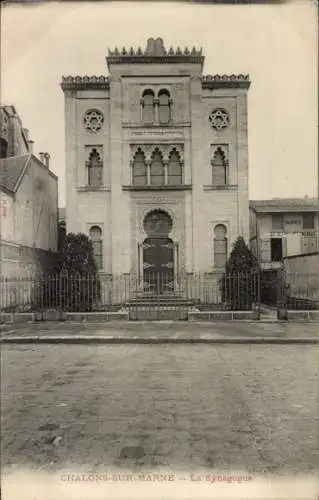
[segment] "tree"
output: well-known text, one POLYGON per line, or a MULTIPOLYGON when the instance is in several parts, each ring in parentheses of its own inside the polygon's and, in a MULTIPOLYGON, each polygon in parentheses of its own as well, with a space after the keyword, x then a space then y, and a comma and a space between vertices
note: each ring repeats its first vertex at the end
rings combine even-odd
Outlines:
POLYGON ((94 258, 92 244, 87 235, 80 233, 76 234, 72 233, 68 233, 64 238, 57 265, 57 272, 66 272, 72 275, 76 274, 85 275, 97 273, 97 267, 94 258))
POLYGON ((243 237, 239 236, 235 242, 228 260, 225 267, 225 273, 222 279, 222 287, 223 301, 229 305, 231 309, 236 310, 251 309, 253 303, 257 301, 258 296, 259 278, 259 265, 257 259, 247 246, 243 237))
POLYGON ((100 297, 100 284, 96 264, 94 259, 92 243, 86 235, 81 233, 76 234, 72 233, 67 233, 63 240, 54 274, 45 279, 45 303, 51 307, 58 307, 64 310, 81 312, 92 311, 97 302, 100 297))
POLYGON ((259 267, 258 261, 257 259, 248 247, 243 237, 239 236, 235 242, 228 260, 226 264, 226 273, 230 274, 235 273, 240 273, 249 272, 252 270, 256 271, 259 267))

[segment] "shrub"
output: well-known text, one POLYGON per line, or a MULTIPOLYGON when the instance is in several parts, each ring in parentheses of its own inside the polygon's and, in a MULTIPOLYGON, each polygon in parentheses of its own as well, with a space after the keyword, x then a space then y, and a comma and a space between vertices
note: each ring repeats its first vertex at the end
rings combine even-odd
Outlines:
POLYGON ((45 277, 43 283, 43 290, 42 305, 47 308, 62 308, 63 310, 77 312, 85 312, 92 311, 96 305, 100 297, 100 284, 96 265, 93 254, 92 243, 86 235, 81 233, 75 234, 70 232, 64 238, 56 267, 54 273, 45 277))
POLYGON ((258 296, 259 278, 259 267, 257 259, 247 246, 243 238, 240 235, 235 242, 228 260, 225 267, 225 273, 222 279, 222 293, 223 301, 231 310, 244 310, 251 309, 258 296))

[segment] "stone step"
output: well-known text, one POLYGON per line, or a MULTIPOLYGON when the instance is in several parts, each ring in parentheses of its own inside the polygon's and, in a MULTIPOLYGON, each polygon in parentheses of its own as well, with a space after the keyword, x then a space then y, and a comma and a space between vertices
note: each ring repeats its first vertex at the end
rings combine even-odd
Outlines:
POLYGON ((168 308, 185 307, 183 308, 193 307, 196 305, 196 301, 187 301, 183 300, 175 301, 155 301, 146 300, 142 301, 138 300, 140 301, 130 301, 125 303, 123 307, 134 308, 154 308, 156 309, 161 308, 163 309, 168 308))

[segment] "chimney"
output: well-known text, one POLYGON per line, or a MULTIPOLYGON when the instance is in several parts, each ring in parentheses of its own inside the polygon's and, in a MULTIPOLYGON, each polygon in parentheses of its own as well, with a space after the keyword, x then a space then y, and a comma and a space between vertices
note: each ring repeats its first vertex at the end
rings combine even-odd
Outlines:
POLYGON ((50 154, 49 153, 45 153, 44 160, 45 158, 45 166, 49 169, 50 158, 50 154))
POLYGON ((41 162, 49 169, 49 166, 50 154, 46 152, 40 152, 39 154, 41 162))
POLYGON ((34 141, 30 140, 28 140, 29 151, 32 155, 33 152, 33 149, 34 141))

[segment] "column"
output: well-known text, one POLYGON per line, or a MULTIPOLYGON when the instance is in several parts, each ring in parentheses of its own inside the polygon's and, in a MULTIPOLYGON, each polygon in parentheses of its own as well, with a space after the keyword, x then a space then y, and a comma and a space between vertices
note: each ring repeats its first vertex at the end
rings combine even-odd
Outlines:
POLYGON ((133 170, 134 162, 132 159, 130 162, 130 184, 133 185, 133 170))
POLYGON ((138 279, 139 283, 139 287, 143 286, 143 243, 139 243, 138 246, 138 272, 139 274, 138 279))
POLYGON ((146 160, 147 174, 147 185, 150 185, 151 183, 151 162, 150 160, 146 160))
POLYGON ((168 163, 169 163, 167 159, 165 159, 164 161, 163 159, 164 171, 164 184, 167 185, 168 183, 168 163))
POLYGON ((159 123, 159 99, 154 99, 155 113, 155 124, 158 125, 159 123))
POLYGON ((179 263, 178 256, 179 258, 178 251, 178 243, 176 242, 173 243, 174 247, 174 270, 174 290, 177 291, 178 289, 178 283, 179 267, 179 263))

